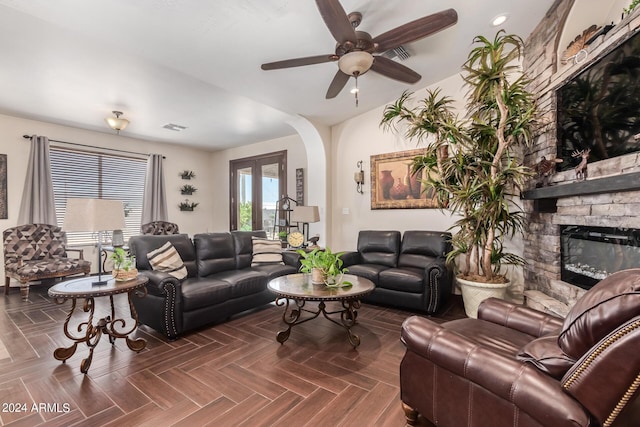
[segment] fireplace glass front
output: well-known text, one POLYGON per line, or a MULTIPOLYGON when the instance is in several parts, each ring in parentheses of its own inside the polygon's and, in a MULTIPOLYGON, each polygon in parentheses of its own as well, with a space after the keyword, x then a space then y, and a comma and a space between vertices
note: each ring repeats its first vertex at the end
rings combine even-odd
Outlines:
POLYGON ((622 228, 577 226, 561 226, 561 280, 588 289, 609 275, 617 271, 640 266, 640 230, 636 229, 622 228))

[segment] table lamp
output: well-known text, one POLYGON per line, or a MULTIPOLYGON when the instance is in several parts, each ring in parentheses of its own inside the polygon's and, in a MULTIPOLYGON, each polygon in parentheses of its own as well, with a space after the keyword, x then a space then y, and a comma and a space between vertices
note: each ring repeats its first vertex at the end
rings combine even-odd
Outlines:
POLYGON ((118 200, 79 198, 68 198, 67 201, 63 227, 63 230, 67 232, 98 232, 98 267, 99 271, 98 280, 92 283, 94 285, 103 285, 108 282, 102 279, 102 267, 101 263, 102 241, 102 233, 105 231, 112 231, 118 229, 123 229, 126 227, 124 214, 123 202, 118 200))
POLYGON ((319 222, 320 219, 318 206, 300 206, 294 206, 291 215, 291 221, 301 223, 303 224, 303 232, 305 235, 305 242, 309 240, 309 223, 319 222))

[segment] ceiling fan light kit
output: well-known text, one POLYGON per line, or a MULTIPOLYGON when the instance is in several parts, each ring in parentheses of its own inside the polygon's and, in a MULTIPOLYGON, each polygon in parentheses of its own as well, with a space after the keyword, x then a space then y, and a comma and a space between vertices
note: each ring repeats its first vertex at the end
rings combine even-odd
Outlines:
POLYGON ((284 60, 262 64, 262 70, 273 70, 338 61, 339 70, 331 82, 326 94, 326 99, 335 98, 342 90, 351 76, 356 78, 356 107, 357 105, 357 77, 370 70, 401 82, 414 84, 422 78, 417 72, 383 55, 387 51, 398 48, 405 44, 416 41, 456 24, 458 17, 455 9, 449 9, 420 18, 390 30, 374 38, 365 32, 354 30, 361 23, 362 15, 358 12, 346 13, 338 0, 316 0, 316 4, 325 23, 337 43, 335 53, 284 60))
POLYGON ((370 53, 363 51, 352 51, 345 54, 339 59, 338 64, 340 70, 347 75, 356 77, 362 75, 370 69, 374 61, 374 57, 370 53))
POLYGON ((125 129, 129 123, 129 120, 120 117, 123 113, 119 111, 111 111, 116 117, 106 117, 105 120, 109 126, 119 134, 120 131, 125 129))

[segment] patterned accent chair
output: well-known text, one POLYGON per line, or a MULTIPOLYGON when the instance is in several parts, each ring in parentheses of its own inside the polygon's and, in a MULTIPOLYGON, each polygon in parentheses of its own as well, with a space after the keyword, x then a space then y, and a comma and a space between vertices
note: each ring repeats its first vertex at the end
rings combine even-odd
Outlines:
POLYGON ((154 221, 149 223, 141 225, 141 231, 143 235, 168 235, 179 234, 179 228, 177 224, 171 222, 163 221, 154 221))
POLYGON ((58 278, 79 274, 89 275, 91 263, 83 259, 83 253, 81 249, 66 249, 66 234, 60 227, 46 224, 26 224, 7 229, 3 234, 4 247, 5 295, 9 293, 10 277, 19 280, 23 299, 27 301, 29 292, 29 282, 40 280, 58 278), (69 258, 66 253, 72 251, 79 252, 78 258, 69 258))

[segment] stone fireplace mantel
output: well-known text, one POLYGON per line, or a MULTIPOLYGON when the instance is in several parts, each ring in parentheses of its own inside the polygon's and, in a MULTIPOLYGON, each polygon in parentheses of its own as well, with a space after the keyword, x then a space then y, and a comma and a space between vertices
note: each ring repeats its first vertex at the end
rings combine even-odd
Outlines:
MULTIPOLYGON (((563 317, 585 290, 561 280, 561 225, 580 225, 596 227, 615 227, 640 229, 640 152, 589 164, 589 179, 576 183, 573 171, 560 172, 554 176, 553 186, 533 189, 522 193, 527 229, 523 238, 523 256, 528 261, 524 268, 525 300, 528 305, 563 317)), ((601 35, 587 47, 588 52, 585 60, 579 63, 561 64, 559 58, 567 45, 560 45, 560 40, 572 40, 576 34, 562 35, 562 31, 569 31, 566 25, 572 7, 578 7, 578 1, 556 1, 545 17, 526 41, 523 69, 532 77, 531 90, 538 95, 538 104, 543 115, 542 120, 545 124, 537 135, 532 149, 525 158, 526 165, 533 166, 543 157, 554 158, 556 154, 557 135, 556 130, 556 91, 562 84, 614 48, 631 35, 640 31, 640 11, 622 19, 605 35, 601 35)), ((598 3, 604 14, 611 5, 598 3)), ((605 22, 590 22, 601 26, 605 22)))

